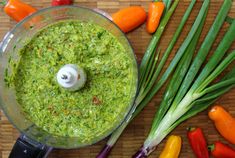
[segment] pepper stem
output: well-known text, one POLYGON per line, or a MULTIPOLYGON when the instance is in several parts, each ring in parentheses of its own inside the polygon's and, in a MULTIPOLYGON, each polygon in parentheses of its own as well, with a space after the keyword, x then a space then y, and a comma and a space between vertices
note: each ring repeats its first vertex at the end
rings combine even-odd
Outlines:
POLYGON ((215 145, 213 144, 212 144, 208 146, 208 150, 211 151, 213 151, 215 149, 215 145))
POLYGON ((1 2, 0 0, 0 4, 4 6, 7 4, 7 0, 2 0, 1 2))
POLYGON ((194 127, 187 127, 187 130, 191 132, 192 131, 196 130, 196 128, 194 127))

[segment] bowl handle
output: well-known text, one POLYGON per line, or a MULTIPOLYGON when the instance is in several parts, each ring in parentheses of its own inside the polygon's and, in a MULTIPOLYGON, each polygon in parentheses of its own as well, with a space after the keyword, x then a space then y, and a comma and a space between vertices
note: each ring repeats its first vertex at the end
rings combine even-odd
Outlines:
POLYGON ((9 156, 9 158, 46 158, 51 151, 52 149, 52 147, 49 147, 45 145, 34 141, 30 139, 24 135, 21 135, 17 140, 9 156))

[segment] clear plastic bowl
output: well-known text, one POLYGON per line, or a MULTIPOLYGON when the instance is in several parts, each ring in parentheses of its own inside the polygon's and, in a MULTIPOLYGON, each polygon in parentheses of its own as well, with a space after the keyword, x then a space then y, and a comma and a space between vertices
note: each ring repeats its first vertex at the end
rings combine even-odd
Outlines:
POLYGON ((11 31, 7 33, 2 42, 0 48, 0 103, 3 110, 6 115, 11 122, 20 132, 24 134, 31 139, 49 146, 60 148, 64 148, 68 149, 81 147, 93 144, 101 140, 110 134, 121 124, 130 110, 133 104, 137 90, 138 75, 138 71, 136 59, 132 48, 128 40, 123 32, 110 20, 104 16, 90 9, 80 7, 72 6, 62 6, 58 7, 52 7, 43 9, 37 12, 26 18, 16 25, 11 31), (24 46, 25 42, 31 39, 38 31, 47 26, 62 20, 72 20, 72 19, 81 21, 90 22, 97 24, 101 26, 113 34, 119 41, 123 45, 133 62, 132 81, 132 87, 130 93, 132 97, 128 105, 124 114, 120 115, 121 119, 112 125, 112 130, 104 131, 104 135, 97 137, 90 141, 81 143, 76 137, 66 137, 56 136, 45 131, 36 126, 34 123, 29 120, 27 120, 22 112, 21 107, 17 102, 15 93, 14 89, 10 89, 5 86, 4 79, 4 72, 8 65, 8 60, 10 56, 15 60, 19 60, 18 54, 17 52, 24 46))

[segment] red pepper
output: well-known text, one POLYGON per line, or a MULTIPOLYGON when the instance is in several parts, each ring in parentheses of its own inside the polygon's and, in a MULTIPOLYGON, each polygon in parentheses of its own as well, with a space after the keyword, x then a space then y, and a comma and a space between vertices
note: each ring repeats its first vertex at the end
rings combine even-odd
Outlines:
POLYGON ((207 144, 205 138, 201 129, 202 128, 188 128, 188 132, 187 135, 191 146, 194 152, 197 157, 198 158, 209 158, 209 153, 207 148, 207 144))
POLYGON ((235 158, 235 150, 230 147, 229 146, 218 141, 213 144, 209 146, 208 147, 208 148, 211 152, 212 156, 216 158, 235 158))
POLYGON ((52 1, 51 5, 54 6, 68 5, 69 5, 73 4, 73 0, 52 0, 52 1))

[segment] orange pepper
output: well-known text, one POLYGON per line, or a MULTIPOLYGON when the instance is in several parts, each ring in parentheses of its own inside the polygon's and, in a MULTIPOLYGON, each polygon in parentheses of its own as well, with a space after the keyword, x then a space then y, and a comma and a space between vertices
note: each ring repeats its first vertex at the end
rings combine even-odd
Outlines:
POLYGON ((149 5, 148 16, 147 21, 146 28, 149 33, 154 33, 156 30, 160 22, 161 18, 162 15, 165 7, 165 4, 162 2, 151 2, 149 5))
POLYGON ((16 21, 18 22, 25 18, 27 16, 37 11, 36 9, 29 5, 19 0, 8 0, 8 3, 7 1, 4 7, 4 12, 11 17, 16 21))
POLYGON ((145 21, 147 17, 145 10, 140 6, 130 6, 132 7, 125 8, 120 10, 112 15, 112 19, 114 23, 118 25, 122 31, 126 33, 136 28, 145 22, 145 21))
POLYGON ((234 118, 221 106, 217 105, 217 106, 212 107, 211 111, 210 109, 208 116, 209 114, 210 119, 214 121, 216 127, 220 134, 227 140, 233 144, 235 144, 235 118, 234 118))

